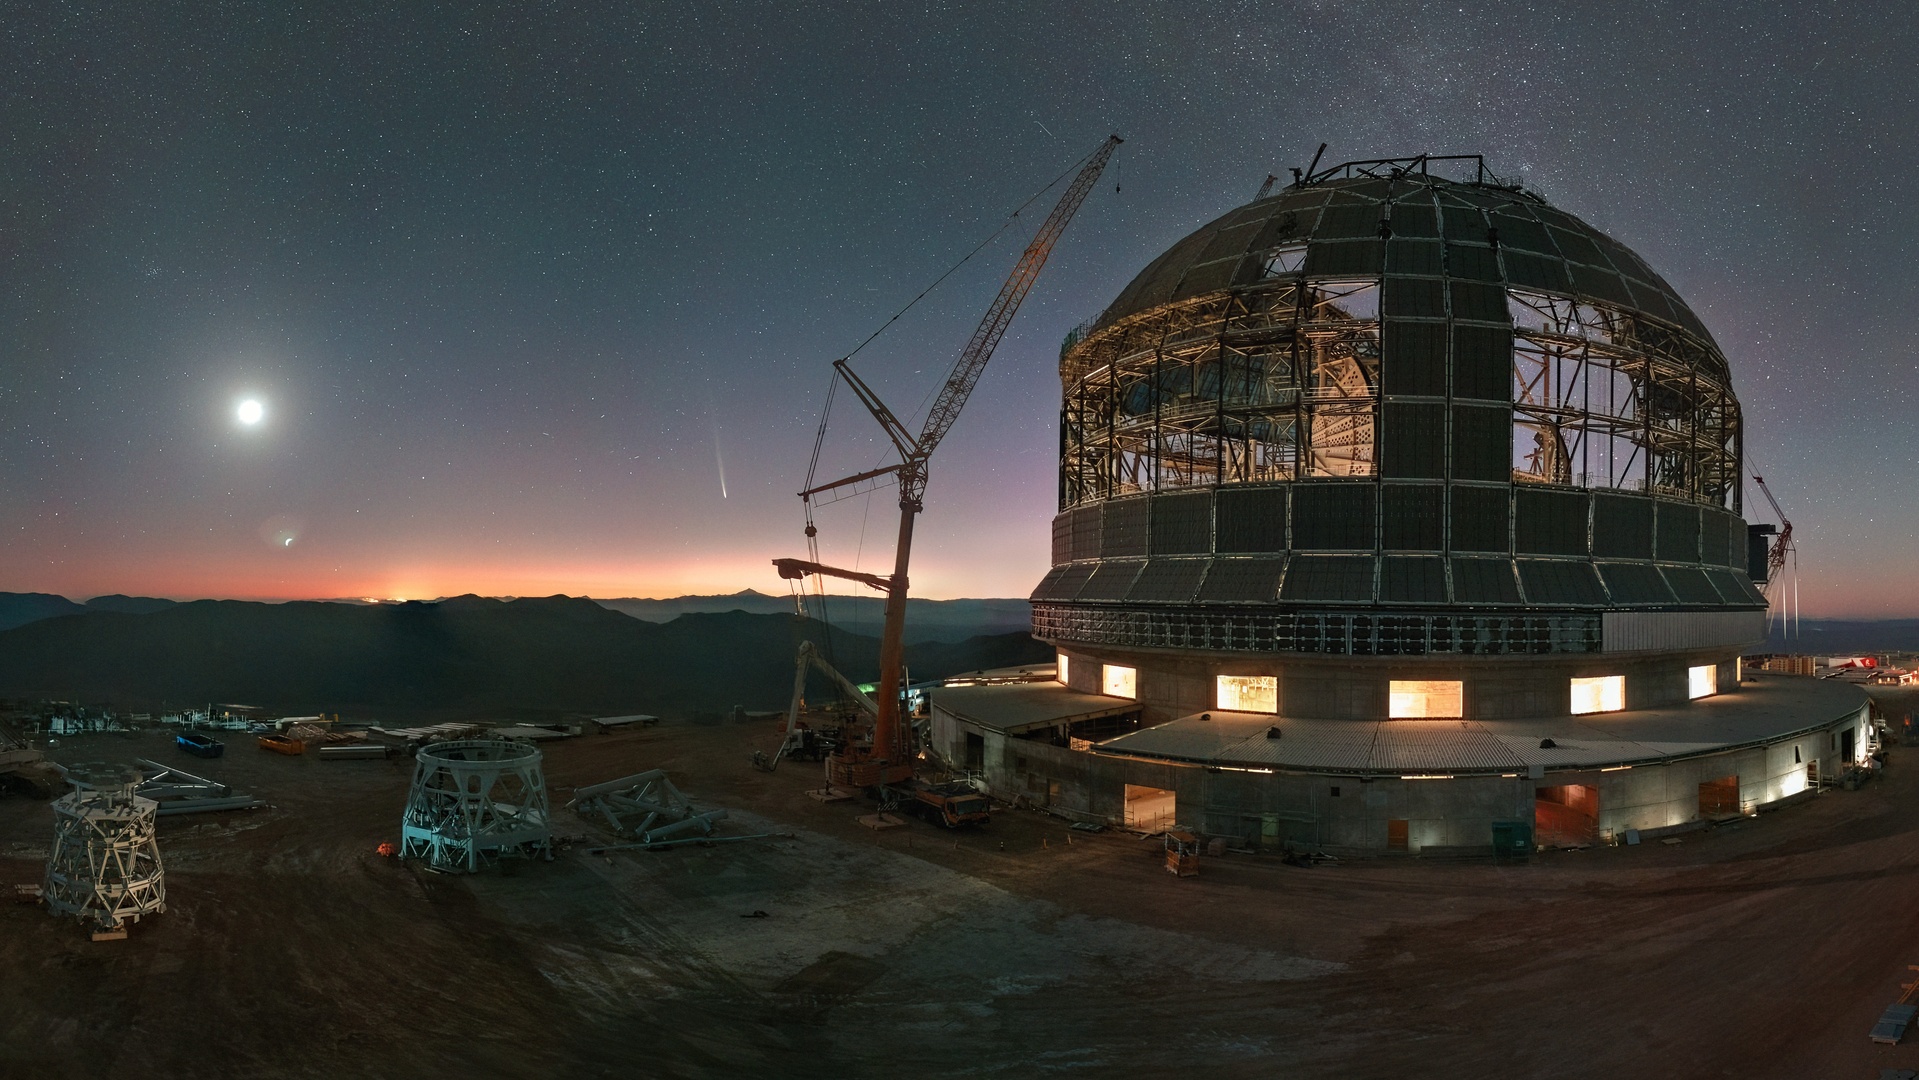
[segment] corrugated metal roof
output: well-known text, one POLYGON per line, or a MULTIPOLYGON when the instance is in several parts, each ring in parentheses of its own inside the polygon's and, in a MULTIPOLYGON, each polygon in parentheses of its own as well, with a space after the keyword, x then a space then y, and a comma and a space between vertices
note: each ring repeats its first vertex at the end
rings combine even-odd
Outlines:
POLYGON ((1477 722, 1457 720, 1390 720, 1379 723, 1368 767, 1376 771, 1420 772, 1443 769, 1472 769, 1478 771, 1509 771, 1522 767, 1523 763, 1506 744, 1496 738, 1477 722))
POLYGON ((1681 706, 1613 714, 1496 721, 1442 720, 1330 720, 1218 711, 1184 717, 1099 743, 1097 753, 1164 759, 1212 766, 1368 774, 1415 774, 1433 772, 1523 772, 1534 766, 1556 769, 1602 768, 1712 753, 1731 747, 1767 742, 1843 720, 1863 707, 1865 696, 1857 688, 1827 680, 1781 677, 1681 706))
POLYGON ((1129 699, 1083 693, 1055 683, 1010 683, 1006 684, 930 688, 927 692, 930 705, 984 727, 1010 734, 1071 721, 1125 713, 1139 708, 1138 702, 1129 699))

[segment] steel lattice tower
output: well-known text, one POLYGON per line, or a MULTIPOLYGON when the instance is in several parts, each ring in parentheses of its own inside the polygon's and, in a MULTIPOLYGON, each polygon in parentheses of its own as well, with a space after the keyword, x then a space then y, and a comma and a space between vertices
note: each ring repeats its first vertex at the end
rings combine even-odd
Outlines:
POLYGON ((164 874, 155 836, 156 802, 133 794, 139 775, 124 770, 80 768, 72 772, 81 787, 54 802, 55 834, 44 883, 45 902, 53 913, 93 921, 100 930, 114 930, 145 915, 165 911, 164 874))
POLYGON ((551 856, 548 804, 539 750, 523 743, 499 740, 459 740, 424 747, 418 753, 411 792, 403 818, 402 857, 423 859, 436 869, 469 873, 500 857, 551 856))

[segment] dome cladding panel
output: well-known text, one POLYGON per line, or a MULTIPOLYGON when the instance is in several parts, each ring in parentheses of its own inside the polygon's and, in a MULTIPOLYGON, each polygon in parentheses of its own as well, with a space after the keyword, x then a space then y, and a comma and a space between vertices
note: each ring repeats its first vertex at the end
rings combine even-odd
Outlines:
POLYGON ((1491 606, 1568 609, 1764 606, 1744 577, 1746 528, 1738 516, 1740 416, 1723 357, 1700 321, 1640 257, 1581 221, 1517 190, 1408 174, 1300 185, 1223 215, 1177 243, 1138 275, 1063 355, 1061 514, 1053 536, 1056 567, 1116 557, 1135 561, 1126 595, 1112 573, 1098 575, 1097 599, 1081 590, 1096 575, 1050 574, 1033 598, 1042 603, 1491 606))
POLYGON ((1149 309, 1261 280, 1266 255, 1290 245, 1328 248, 1321 257, 1331 266, 1374 264, 1373 272, 1426 273, 1571 294, 1576 277, 1586 292, 1674 324, 1711 344, 1711 335, 1671 287, 1634 252, 1573 217, 1521 192, 1431 179, 1392 181, 1364 178, 1290 189, 1222 215, 1174 245, 1137 275, 1095 322, 1094 332, 1149 309), (1379 239, 1382 219, 1391 225, 1391 242, 1379 239), (1452 258, 1449 274, 1436 261, 1442 253, 1452 258))

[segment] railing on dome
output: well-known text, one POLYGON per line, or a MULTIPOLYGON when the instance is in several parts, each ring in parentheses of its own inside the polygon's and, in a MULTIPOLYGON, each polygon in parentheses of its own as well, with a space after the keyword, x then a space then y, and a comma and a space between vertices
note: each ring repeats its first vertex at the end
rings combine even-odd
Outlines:
POLYGON ((1419 155, 1411 157, 1359 160, 1345 162, 1320 170, 1308 172, 1296 170, 1294 187, 1307 187, 1330 180, 1363 178, 1380 179, 1401 179, 1410 174, 1425 177, 1437 175, 1441 179, 1499 188, 1539 200, 1535 193, 1525 191, 1521 183, 1501 177, 1486 168, 1483 154, 1463 155, 1419 155), (1447 175, 1448 169, 1435 174, 1433 164, 1469 163, 1470 169, 1455 170, 1466 175, 1447 175))
POLYGON ((1511 615, 1313 611, 1225 611, 1193 609, 1150 610, 1120 607, 1087 607, 1039 602, 1033 605, 1033 633, 1038 638, 1122 647, 1243 652, 1280 652, 1357 656, 1450 654, 1455 655, 1531 655, 1599 652, 1602 646, 1602 619, 1597 613, 1511 615))

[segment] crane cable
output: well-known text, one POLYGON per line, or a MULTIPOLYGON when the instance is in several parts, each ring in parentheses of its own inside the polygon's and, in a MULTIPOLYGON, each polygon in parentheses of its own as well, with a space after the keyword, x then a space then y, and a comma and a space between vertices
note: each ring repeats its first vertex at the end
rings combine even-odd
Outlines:
MULTIPOLYGON (((1000 226, 959 260, 942 273, 842 358, 842 363, 857 355, 941 284, 1018 222, 1022 212, 1072 174, 1100 151, 1096 148, 1070 166, 1017 207, 1000 226)), ((829 384, 807 469, 805 489, 810 491, 814 487, 833 402, 840 379, 836 371, 829 379, 829 384)), ((819 559, 817 531, 811 498, 803 499, 804 529, 810 560, 817 563, 819 559)), ((832 661, 831 623, 827 616, 825 583, 822 577, 814 575, 820 621, 826 626, 825 645, 830 663, 832 661)))

